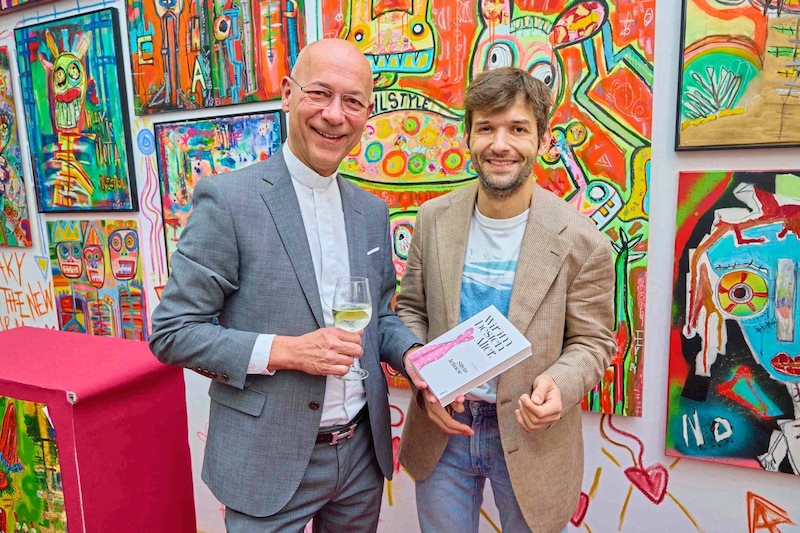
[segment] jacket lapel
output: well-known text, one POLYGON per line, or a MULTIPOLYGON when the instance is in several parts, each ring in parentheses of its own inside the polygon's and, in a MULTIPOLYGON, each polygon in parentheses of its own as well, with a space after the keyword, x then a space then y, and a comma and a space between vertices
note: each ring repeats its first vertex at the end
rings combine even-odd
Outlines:
POLYGON ((277 151, 267 162, 275 160, 273 167, 264 179, 268 183, 272 185, 268 190, 262 193, 262 197, 271 215, 285 250, 288 255, 305 297, 319 326, 324 328, 324 318, 314 272, 313 262, 297 197, 290 177, 282 156, 282 151, 277 151))
POLYGON ((339 175, 337 178, 340 189, 348 247, 350 272, 350 276, 368 277, 367 256, 366 220, 361 207, 355 199, 353 187, 339 175))
POLYGON ((459 323, 460 313, 460 298, 462 277, 464 266, 470 222, 474 208, 477 192, 477 183, 449 195, 450 205, 438 213, 436 218, 434 235, 437 240, 438 261, 444 288, 447 328, 451 329, 459 323))
POLYGON ((559 234, 565 229, 565 224, 555 216, 550 193, 535 185, 527 224, 523 237, 514 280, 509 308, 508 318, 519 331, 524 333, 530 324, 543 299, 559 272, 572 247, 571 242, 559 234))

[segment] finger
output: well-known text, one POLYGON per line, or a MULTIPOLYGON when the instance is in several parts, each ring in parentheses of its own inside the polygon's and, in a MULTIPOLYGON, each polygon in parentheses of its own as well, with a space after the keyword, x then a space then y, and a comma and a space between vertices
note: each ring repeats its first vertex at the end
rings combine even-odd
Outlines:
POLYGON ((421 390, 429 388, 426 382, 425 382, 417 371, 410 363, 406 357, 404 364, 406 371, 412 383, 416 389, 421 390))
POLYGON ((460 400, 458 398, 448 406, 457 413, 463 413, 465 410, 465 408, 463 396, 459 396, 460 400))
POLYGON ((540 405, 544 403, 550 391, 551 387, 551 380, 543 379, 541 377, 536 380, 534 384, 534 388, 530 395, 530 396, 534 404, 540 405))
POLYGON ((452 417, 441 404, 432 404, 427 406, 429 418, 443 431, 449 435, 473 436, 474 432, 470 426, 459 422, 452 417))

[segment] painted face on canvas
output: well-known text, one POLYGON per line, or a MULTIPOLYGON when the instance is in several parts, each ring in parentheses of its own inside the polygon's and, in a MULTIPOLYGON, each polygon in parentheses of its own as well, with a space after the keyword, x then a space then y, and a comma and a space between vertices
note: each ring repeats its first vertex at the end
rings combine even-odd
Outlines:
POLYGON ((57 130, 73 131, 79 127, 87 88, 87 78, 84 67, 80 59, 72 53, 62 53, 55 60, 52 67, 52 91, 55 102, 55 121, 57 130))
POLYGON ((82 271, 82 262, 81 257, 82 251, 82 247, 80 243, 76 241, 64 241, 56 243, 56 252, 60 271, 63 276, 67 278, 73 279, 81 277, 82 271))
POLYGON ((88 246, 84 248, 82 257, 87 279, 88 279, 91 285, 97 288, 102 288, 105 280, 105 266, 103 250, 98 246, 88 246))
POLYGON ((712 245, 707 252, 709 263, 717 278, 713 288, 717 306, 726 318, 738 322, 755 359, 774 379, 788 383, 800 383, 800 309, 797 290, 798 260, 800 256, 800 241, 795 233, 788 232, 780 238, 778 236, 783 229, 783 223, 769 223, 742 230, 742 239, 740 243, 733 232, 712 245))
POLYGON ((109 254, 112 274, 116 280, 128 280, 133 279, 136 275, 137 271, 139 247, 138 236, 134 230, 130 229, 122 229, 112 232, 108 239, 109 247, 109 254))

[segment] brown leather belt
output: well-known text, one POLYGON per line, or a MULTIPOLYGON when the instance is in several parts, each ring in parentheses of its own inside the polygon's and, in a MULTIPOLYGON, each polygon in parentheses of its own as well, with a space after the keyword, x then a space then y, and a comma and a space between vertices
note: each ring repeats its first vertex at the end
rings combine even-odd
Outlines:
POLYGON ((367 405, 365 405, 349 423, 343 427, 329 431, 323 431, 317 434, 316 443, 328 443, 331 445, 335 445, 338 441, 351 438, 353 436, 355 429, 358 424, 367 414, 367 405))

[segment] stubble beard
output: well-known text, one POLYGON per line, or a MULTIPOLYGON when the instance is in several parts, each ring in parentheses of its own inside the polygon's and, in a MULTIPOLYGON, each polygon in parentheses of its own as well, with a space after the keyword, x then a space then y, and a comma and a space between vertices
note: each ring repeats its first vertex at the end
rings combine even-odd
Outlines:
POLYGON ((509 180, 504 183, 493 181, 482 168, 476 165, 476 171, 483 191, 491 198, 497 200, 504 200, 512 196, 525 184, 527 180, 532 179, 535 160, 531 160, 521 167, 517 173, 513 174, 509 180))

